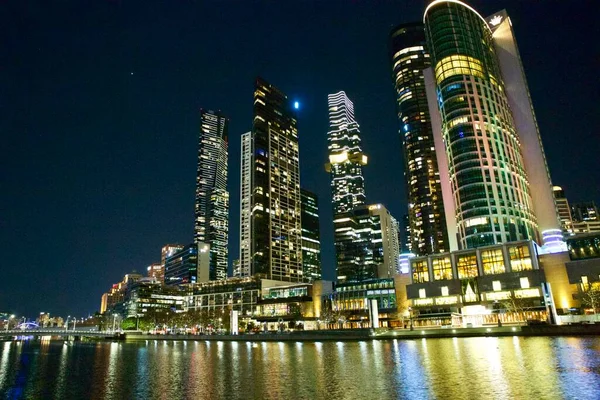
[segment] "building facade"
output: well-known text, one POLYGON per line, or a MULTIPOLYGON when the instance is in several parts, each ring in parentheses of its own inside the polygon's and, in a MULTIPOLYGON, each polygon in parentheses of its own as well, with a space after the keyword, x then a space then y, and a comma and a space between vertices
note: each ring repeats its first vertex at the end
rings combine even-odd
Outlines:
POLYGON ((316 194, 301 188, 301 215, 302 237, 302 253, 303 275, 307 282, 311 282, 321 279, 321 261, 320 230, 318 208, 318 198, 316 194))
POLYGON ((228 120, 222 113, 209 110, 200 110, 201 125, 200 129, 196 185, 195 214, 195 230, 194 243, 199 244, 207 244, 210 248, 210 269, 209 276, 211 280, 223 279, 227 278, 228 256, 228 230, 229 196, 227 189, 228 159, 228 120))
POLYGON ((554 186, 553 191, 554 197, 563 235, 568 236, 573 234, 573 221, 570 208, 569 203, 562 188, 559 186, 554 186))
POLYGON ((165 278, 164 283, 169 286, 173 286, 194 284, 210 280, 210 257, 211 259, 210 247, 208 244, 200 243, 187 245, 166 259, 165 264, 165 278))
POLYGON ((329 161, 326 165, 326 169, 331 175, 331 184, 334 215, 350 211, 355 207, 365 204, 366 200, 363 173, 363 167, 367 162, 367 158, 362 151, 359 126, 354 117, 354 105, 345 92, 341 91, 337 93, 328 95, 329 121, 328 141, 329 161))
POLYGON ((147 277, 152 279, 155 281, 160 283, 164 283, 164 264, 156 263, 154 263, 147 267, 147 277))
POLYGON ((252 132, 247 132, 241 135, 241 156, 240 179, 240 245, 239 268, 234 270, 234 277, 247 277, 251 276, 252 254, 252 241, 251 243, 252 235, 251 225, 252 217, 252 163, 253 156, 252 143, 252 132))
POLYGON ((393 78, 396 91, 399 131, 404 157, 404 173, 408 198, 409 226, 411 243, 410 251, 418 255, 424 255, 443 252, 450 250, 444 212, 444 206, 433 135, 427 100, 423 70, 431 65, 430 57, 427 51, 424 27, 422 23, 411 23, 401 25, 393 29, 390 35, 390 54, 393 72, 393 78))
POLYGON ((544 300, 545 293, 542 289, 542 284, 546 279, 538 261, 538 248, 531 240, 494 245, 411 259, 411 284, 407 286, 407 298, 412 301, 415 316, 425 324, 455 324, 479 326, 488 323, 497 323, 498 319, 505 323, 523 321, 530 319, 546 319, 548 314, 544 300))
POLYGON ((451 205, 452 211, 446 213, 448 233, 457 237, 457 248, 465 249, 505 242, 532 239, 545 246, 547 251, 564 251, 565 246, 558 221, 547 165, 520 58, 508 16, 503 11, 486 20, 468 5, 459 1, 436 0, 427 7, 423 18, 432 67, 424 71, 426 85, 445 206, 451 205), (520 111, 515 115, 510 109, 520 111))
MULTIPOLYGON (((268 278, 282 281, 299 282, 304 280, 302 264, 301 231, 301 209, 299 157, 297 122, 292 102, 283 92, 261 78, 257 78, 254 95, 254 117, 251 138, 251 176, 250 267, 250 274, 265 274, 268 278)), ((246 260, 242 253, 241 258, 241 270, 249 269, 246 260)))

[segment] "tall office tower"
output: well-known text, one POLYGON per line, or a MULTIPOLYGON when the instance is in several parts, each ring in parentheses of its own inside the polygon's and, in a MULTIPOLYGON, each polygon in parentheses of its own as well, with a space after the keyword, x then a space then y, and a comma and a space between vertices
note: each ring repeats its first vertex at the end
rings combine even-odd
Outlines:
MULTIPOLYGON (((378 269, 378 278, 392 278, 400 269, 400 226, 398 222, 382 204, 375 204, 368 207, 371 218, 375 217, 378 222, 381 235, 381 249, 383 258, 378 269)), ((377 245, 377 239, 375 239, 373 244, 377 245)))
POLYGON ((365 204, 365 194, 363 172, 363 167, 367 162, 367 158, 362 151, 359 126, 354 117, 354 108, 353 104, 343 91, 328 95, 329 119, 328 145, 329 155, 329 162, 326 166, 326 170, 331 173, 331 183, 334 215, 350 211, 357 206, 365 204))
POLYGON ((317 195, 305 189, 301 189, 301 215, 302 237, 302 253, 303 275, 306 280, 310 282, 321 279, 321 261, 320 238, 320 231, 318 209, 318 199, 317 195))
POLYGON ((194 242, 210 245, 210 267, 209 280, 226 279, 228 266, 228 229, 229 195, 227 190, 228 156, 228 120, 219 112, 201 110, 201 125, 199 137, 199 144, 196 187, 195 218, 195 233, 194 242))
POLYGON ((390 32, 390 54, 393 71, 393 76, 397 97, 397 108, 399 124, 399 130, 404 156, 404 173, 407 186, 410 237, 412 253, 423 255, 448 251, 449 247, 444 210, 444 206, 431 123, 427 101, 423 70, 430 66, 430 58, 427 51, 424 27, 422 23, 411 23, 398 26, 390 32))
POLYGON ((561 225, 562 230, 564 235, 569 235, 573 234, 573 220, 569 203, 562 188, 559 186, 554 186, 553 190, 557 211, 561 225))
POLYGON ((397 220, 391 216, 388 210, 381 204, 357 206, 350 211, 338 214, 335 221, 336 254, 337 262, 337 279, 338 283, 351 282, 358 282, 370 279, 391 277, 398 270, 400 258, 399 227, 397 220))
POLYGON ((330 172, 334 221, 337 280, 341 282, 365 279, 376 277, 376 267, 372 260, 373 256, 370 244, 372 228, 360 231, 362 223, 358 219, 359 215, 354 212, 356 208, 364 205, 366 200, 363 173, 363 167, 367 162, 367 158, 362 151, 359 124, 355 121, 353 104, 344 91, 328 95, 329 124, 328 139, 329 162, 325 166, 326 171, 330 172))
POLYGON ((423 17, 432 67, 424 71, 425 80, 445 207, 452 205, 452 212, 445 212, 449 238, 456 234, 459 248, 470 248, 508 241, 531 239, 543 244, 546 251, 561 251, 566 248, 560 229, 552 192, 552 187, 524 74, 509 19, 503 11, 486 20, 469 6, 457 0, 435 0, 427 8, 423 17))
POLYGON ((241 135, 241 156, 240 179, 240 248, 239 265, 236 271, 239 274, 234 276, 244 277, 251 276, 252 255, 251 246, 252 193, 252 157, 253 153, 252 146, 252 136, 251 132, 247 132, 241 135))
POLYGON ((261 78, 257 78, 254 95, 254 117, 251 138, 251 213, 250 236, 251 262, 250 269, 252 275, 263 274, 270 279, 295 282, 300 282, 304 280, 302 268, 300 189, 298 136, 296 118, 292 103, 285 94, 261 78))

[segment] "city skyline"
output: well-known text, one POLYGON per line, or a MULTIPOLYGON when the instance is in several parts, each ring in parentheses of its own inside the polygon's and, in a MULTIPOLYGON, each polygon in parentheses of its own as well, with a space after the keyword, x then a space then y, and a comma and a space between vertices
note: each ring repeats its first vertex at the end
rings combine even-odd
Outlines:
MULTIPOLYGON (((4 132, 14 133, 9 139, 8 148, 17 150, 6 161, 11 177, 3 177, 3 185, 16 189, 5 197, 2 206, 12 213, 4 224, 2 237, 9 263, 16 269, 7 272, 7 282, 14 286, 0 294, 0 305, 23 314, 35 312, 33 301, 14 301, 13 297, 26 291, 22 283, 27 265, 42 283, 58 273, 59 281, 51 292, 41 287, 36 303, 43 301, 54 315, 70 312, 89 313, 97 309, 97 295, 89 296, 90 291, 100 293, 120 276, 135 269, 143 273, 146 266, 158 260, 158 249, 166 243, 187 243, 192 239, 193 219, 194 148, 197 141, 198 107, 224 109, 232 120, 230 135, 230 172, 238 173, 239 135, 251 127, 251 82, 255 75, 263 75, 300 104, 298 115, 302 186, 317 193, 324 205, 331 198, 327 175, 323 171, 327 125, 322 112, 326 105, 326 94, 344 89, 355 102, 365 151, 374 163, 364 172, 369 203, 381 202, 399 218, 406 209, 393 89, 387 57, 387 39, 391 25, 420 20, 422 6, 398 3, 396 15, 383 17, 387 8, 366 11, 361 5, 354 5, 354 13, 365 13, 360 30, 377 50, 369 51, 363 42, 355 56, 360 57, 365 50, 369 72, 377 72, 360 84, 355 82, 364 78, 358 66, 333 78, 332 72, 317 80, 323 62, 312 64, 312 74, 303 74, 280 57, 268 56, 273 66, 257 59, 252 72, 236 78, 231 89, 220 97, 213 97, 209 90, 192 93, 204 84, 189 71, 176 78, 168 71, 178 91, 189 81, 194 89, 179 93, 158 84, 156 70, 142 50, 136 54, 141 60, 120 56, 121 64, 108 71, 118 78, 115 85, 105 90, 96 87, 83 76, 91 67, 78 74, 58 62, 56 83, 74 82, 95 87, 95 96, 109 103, 114 97, 125 96, 114 108, 108 107, 110 116, 84 121, 94 107, 90 105, 77 109, 71 102, 80 102, 76 89, 63 91, 62 86, 39 87, 40 72, 28 71, 32 79, 24 95, 16 95, 15 111, 2 126, 4 132), (41 111, 39 107, 47 102, 44 93, 60 93, 62 110, 41 111), (367 20, 375 15, 386 25, 376 30, 367 20), (143 155, 132 144, 161 151, 143 155), (98 153, 77 152, 72 146, 97 149, 98 153), (39 125, 49 121, 54 112, 61 125, 39 125), (96 283, 78 282, 81 276, 92 276, 96 283), (144 118, 155 114, 165 119, 150 118, 149 125, 144 125, 144 118), (150 235, 141 241, 135 233, 149 231, 150 235), (161 107, 166 94, 167 106, 163 116, 161 107), (148 219, 153 232, 141 222, 148 219), (114 123, 118 134, 109 134, 114 123), (80 138, 74 134, 82 131, 87 133, 80 138), (50 164, 42 170, 38 163, 50 164), (28 205, 32 215, 24 215, 28 205), (29 187, 30 179, 39 183, 29 187), (35 254, 38 250, 50 259, 35 254), (22 161, 32 165, 19 167, 22 161), (30 255, 28 261, 18 255, 30 255), (17 197, 25 201, 16 205, 17 197), (108 160, 111 168, 103 168, 108 160)), ((596 129, 587 122, 570 134, 581 143, 578 149, 589 158, 563 154, 571 139, 561 139, 564 129, 574 124, 554 120, 554 105, 546 98, 545 74, 554 75, 535 64, 553 65, 549 46, 526 37, 526 24, 540 30, 552 22, 541 6, 498 1, 492 3, 468 2, 485 15, 506 8, 513 20, 554 184, 562 186, 575 202, 598 201, 598 188, 584 186, 589 178, 592 154, 585 142, 596 129)), ((41 41, 37 30, 25 39, 29 45, 24 51, 27 60, 43 57, 61 35, 41 41), (36 54, 35 41, 43 43, 36 54)), ((564 118, 591 114, 591 90, 577 89, 583 110, 563 111, 564 118)), ((321 206, 320 219, 324 243, 332 243, 332 218, 327 206, 321 206)), ((324 273, 331 279, 333 246, 322 250, 324 273)), ((81 56, 77 42, 67 42, 64 59, 78 60, 81 56)), ((230 260, 237 257, 237 232, 230 230, 230 260)), ((175 68, 190 68, 177 49, 175 68)), ((235 73, 212 74, 222 84, 235 73)), ((239 185, 239 177, 231 174, 230 189, 239 185)), ((3 80, 7 93, 15 94, 15 87, 3 80)), ((230 199, 238 199, 239 189, 230 190, 230 199)), ((232 212, 229 226, 235 226, 239 219, 232 212)), ((581 46, 576 54, 584 60, 586 55, 581 46)), ((239 204, 232 202, 230 210, 239 210, 239 204)), ((332 6, 320 6, 331 12, 337 9, 332 6)), ((9 54, 22 51, 9 46, 9 54)), ((348 44, 357 37, 349 32, 348 44)), ((582 73, 593 77, 587 66, 582 73)), ((322 35, 312 32, 312 40, 322 35)), ((104 13, 119 12, 101 9, 104 13)))

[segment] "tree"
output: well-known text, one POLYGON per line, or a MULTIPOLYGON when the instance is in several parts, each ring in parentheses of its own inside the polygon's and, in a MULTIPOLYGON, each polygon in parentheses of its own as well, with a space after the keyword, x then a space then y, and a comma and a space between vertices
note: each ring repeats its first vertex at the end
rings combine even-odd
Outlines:
POLYGON ((527 307, 526 299, 519 297, 515 296, 514 292, 511 292, 510 296, 502 302, 502 305, 506 311, 506 312, 515 314, 519 318, 523 316, 523 313, 527 307))
POLYGON ((600 282, 590 283, 592 282, 581 283, 581 291, 580 296, 581 302, 583 306, 592 310, 592 315, 596 316, 600 310, 600 282))

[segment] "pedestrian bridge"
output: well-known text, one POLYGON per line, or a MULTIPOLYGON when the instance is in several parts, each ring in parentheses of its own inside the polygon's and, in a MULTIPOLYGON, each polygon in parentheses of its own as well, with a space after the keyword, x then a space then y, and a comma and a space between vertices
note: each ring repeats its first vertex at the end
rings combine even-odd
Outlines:
POLYGON ((120 334, 118 331, 101 331, 89 329, 77 329, 73 330, 57 329, 49 329, 39 328, 37 329, 20 329, 0 331, 0 337, 25 337, 32 336, 37 337, 46 336, 67 338, 68 337, 91 337, 114 338, 118 338, 120 334))

